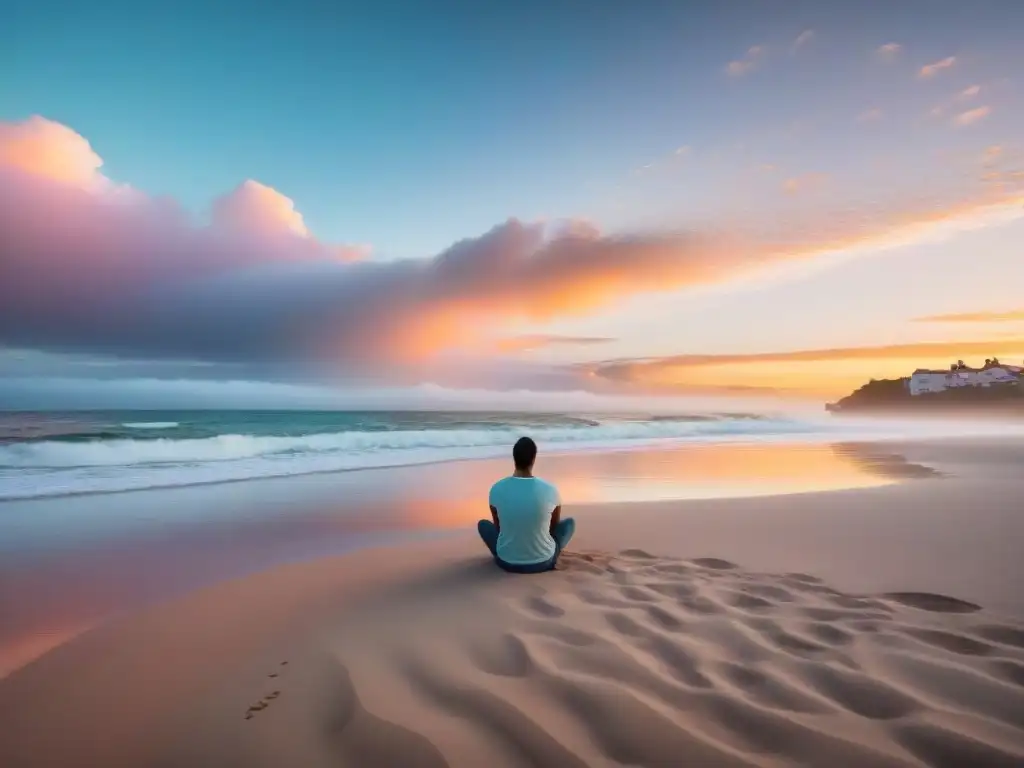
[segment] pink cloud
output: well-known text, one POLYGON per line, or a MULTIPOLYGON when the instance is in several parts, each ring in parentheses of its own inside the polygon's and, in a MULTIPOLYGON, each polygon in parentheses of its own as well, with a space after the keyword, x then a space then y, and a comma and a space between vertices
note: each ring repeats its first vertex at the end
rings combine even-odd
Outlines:
POLYGON ((212 209, 212 218, 215 225, 238 231, 271 235, 291 234, 306 238, 309 234, 302 216, 295 208, 293 201, 272 188, 253 180, 247 180, 230 193, 216 200, 212 209))
POLYGON ((983 106, 974 109, 968 110, 957 115, 953 120, 954 124, 958 126, 967 126, 972 125, 986 118, 992 112, 989 106, 983 106))
POLYGON ((956 56, 950 56, 943 59, 928 64, 921 67, 918 73, 919 77, 927 79, 932 77, 944 70, 953 67, 956 62, 956 56))

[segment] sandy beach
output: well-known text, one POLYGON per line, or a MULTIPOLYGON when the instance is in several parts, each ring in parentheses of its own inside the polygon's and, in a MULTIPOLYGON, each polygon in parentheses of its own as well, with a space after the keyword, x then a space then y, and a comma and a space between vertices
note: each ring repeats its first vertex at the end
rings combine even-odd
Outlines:
POLYGON ((1024 442, 986 440, 839 447, 890 469, 894 479, 888 485, 789 495, 573 506, 579 531, 556 573, 512 577, 493 568, 473 532, 280 566, 197 590, 87 631, 0 680, 0 766, 686 766, 1024 766, 1024 598, 1020 546, 1024 538, 1024 442))

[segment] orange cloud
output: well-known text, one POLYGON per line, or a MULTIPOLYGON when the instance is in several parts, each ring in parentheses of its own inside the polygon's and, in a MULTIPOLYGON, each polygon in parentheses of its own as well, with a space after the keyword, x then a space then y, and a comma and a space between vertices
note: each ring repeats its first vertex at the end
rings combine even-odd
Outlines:
POLYGON ((1024 322, 1024 309, 1001 312, 984 311, 969 313, 956 313, 935 315, 915 318, 915 322, 942 323, 991 323, 1024 322))
POLYGON ((975 84, 964 89, 958 94, 958 98, 962 100, 970 100, 979 94, 981 89, 979 85, 975 84))
POLYGON ((0 123, 0 166, 10 167, 60 183, 85 188, 93 188, 107 181, 98 171, 104 162, 95 152, 87 140, 66 126, 39 116, 33 116, 21 123, 0 123))
POLYGON ((986 106, 976 108, 958 114, 953 120, 954 124, 958 126, 968 126, 979 122, 988 116, 991 112, 990 107, 986 106))
POLYGON ((808 361, 819 362, 829 361, 921 357, 944 357, 991 353, 994 347, 1006 348, 1007 346, 1024 348, 1024 337, 991 341, 955 342, 922 342, 892 345, 751 353, 729 354, 679 355, 653 359, 642 359, 638 362, 613 362, 609 366, 697 367, 735 363, 808 361))
POLYGON ((678 391, 704 388, 729 381, 742 381, 749 387, 810 394, 833 394, 847 391, 870 378, 892 378, 908 375, 917 367, 943 367, 960 358, 996 356, 1005 360, 1024 358, 1024 336, 969 342, 932 342, 866 347, 839 348, 736 354, 681 355, 633 360, 617 360, 583 367, 593 375, 613 380, 678 391))
POLYGON ((499 339, 496 345, 498 350, 502 352, 520 352, 529 351, 544 347, 555 346, 591 346, 605 344, 615 341, 613 338, 605 337, 571 336, 540 334, 531 334, 499 339))
POLYGON ((944 70, 953 67, 956 62, 956 56, 950 56, 926 65, 922 66, 918 73, 919 77, 927 79, 932 77, 944 70))

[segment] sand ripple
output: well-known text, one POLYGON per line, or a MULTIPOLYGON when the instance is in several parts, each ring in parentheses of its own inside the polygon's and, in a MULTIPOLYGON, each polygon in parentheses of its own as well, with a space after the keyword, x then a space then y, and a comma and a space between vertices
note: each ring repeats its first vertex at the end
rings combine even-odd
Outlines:
POLYGON ((415 604, 394 605, 403 618, 358 617, 333 639, 339 701, 331 717, 336 765, 467 766, 784 766, 936 766, 943 767, 1024 766, 1024 627, 990 616, 978 606, 951 597, 921 593, 847 596, 808 574, 753 574, 720 559, 676 560, 631 549, 617 554, 592 552, 567 556, 562 571, 537 577, 515 577, 482 587, 468 578, 464 588, 445 580, 443 589, 418 591, 415 604))

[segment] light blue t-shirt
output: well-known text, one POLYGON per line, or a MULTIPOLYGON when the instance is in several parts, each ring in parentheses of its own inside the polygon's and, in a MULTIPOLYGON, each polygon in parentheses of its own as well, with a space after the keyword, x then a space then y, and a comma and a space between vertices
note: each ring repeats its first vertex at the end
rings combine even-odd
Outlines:
POLYGON ((509 564, 522 565, 535 564, 547 561, 555 555, 556 545, 550 533, 551 516, 554 509, 562 504, 556 487, 542 479, 511 476, 498 481, 491 487, 488 504, 498 510, 499 532, 496 550, 499 559, 509 564))

